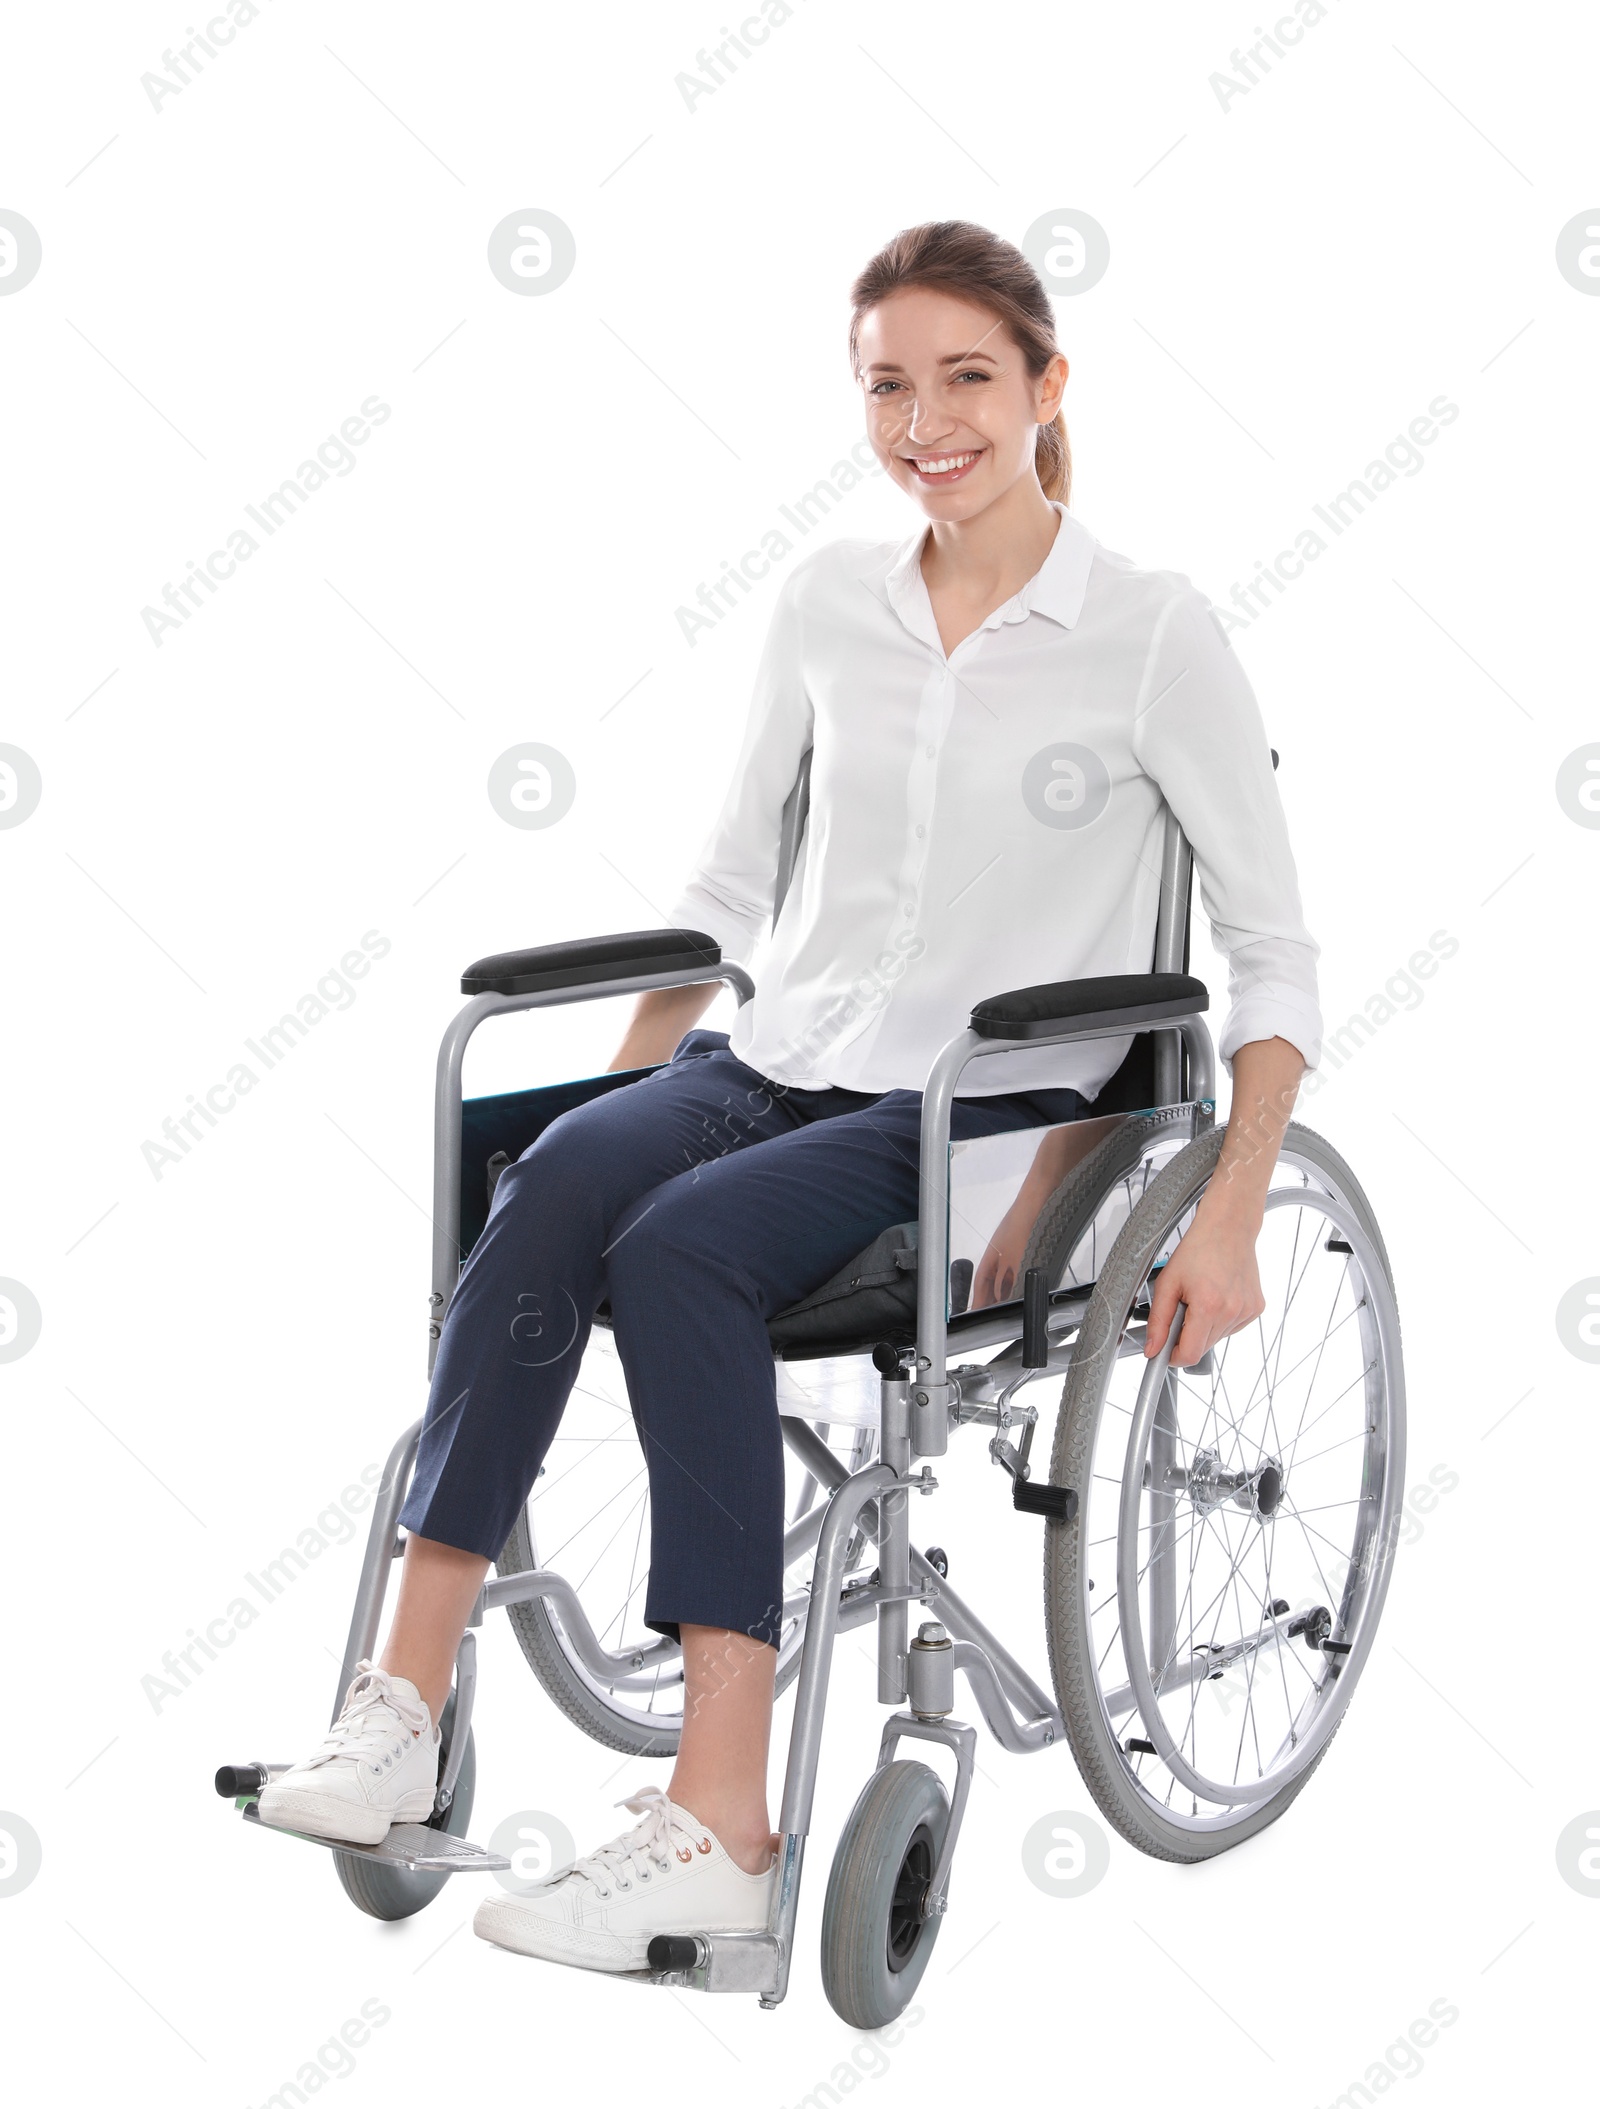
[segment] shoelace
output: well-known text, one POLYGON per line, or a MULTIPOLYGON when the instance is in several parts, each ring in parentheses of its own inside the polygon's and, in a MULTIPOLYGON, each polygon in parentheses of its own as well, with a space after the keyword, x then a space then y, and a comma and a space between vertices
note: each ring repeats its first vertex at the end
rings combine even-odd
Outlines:
POLYGON ((686 1828, 663 1789, 650 1786, 615 1804, 642 1815, 643 1820, 625 1835, 574 1861, 571 1872, 588 1880, 602 1898, 608 1896, 612 1885, 625 1890, 632 1887, 632 1879, 623 1879, 623 1871, 631 1867, 643 1880, 651 1880, 653 1871, 663 1871, 671 1866, 673 1856, 687 1863, 695 1852, 708 1854, 712 1848, 709 1834, 702 1827, 686 1828))
POLYGON ((426 1734, 430 1728, 426 1708, 397 1691, 388 1675, 365 1659, 357 1663, 357 1673, 346 1693, 343 1709, 320 1747, 304 1762, 307 1769, 342 1758, 353 1758, 386 1744, 395 1732, 394 1720, 400 1721, 408 1735, 426 1734), (380 1718, 380 1710, 393 1718, 380 1718))

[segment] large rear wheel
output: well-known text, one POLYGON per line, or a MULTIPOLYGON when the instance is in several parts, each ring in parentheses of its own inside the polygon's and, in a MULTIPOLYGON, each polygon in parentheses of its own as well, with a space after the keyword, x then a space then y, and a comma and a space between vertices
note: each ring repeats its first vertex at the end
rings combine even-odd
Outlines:
POLYGON ((1033 1266, 1043 1269, 1050 1291, 1094 1284, 1122 1228, 1155 1177, 1193 1137, 1193 1108, 1182 1105, 1126 1117, 1062 1180, 1033 1223, 1018 1275, 1019 1283, 1033 1266))
MULTIPOLYGON (((683 1707, 682 1657, 678 1645, 643 1623, 650 1559, 650 1501, 647 1469, 610 1332, 597 1327, 546 1464, 495 1565, 502 1576, 543 1565, 571 1582, 602 1645, 628 1658, 616 1674, 601 1680, 578 1656, 556 1610, 541 1598, 505 1607, 525 1656, 549 1696, 578 1727, 604 1746, 644 1757, 672 1755, 678 1749, 683 1707)), ((783 1575, 784 1611, 775 1689, 783 1691, 799 1671, 816 1534, 827 1495, 786 1450, 790 1555, 783 1575)), ((853 1471, 875 1451, 875 1432, 848 1426, 831 1431, 846 1466, 853 1471)), ((851 1570, 870 1565, 875 1554, 860 1531, 852 1544, 851 1570)), ((831 1394, 824 1388, 818 1394, 819 1411, 831 1394)), ((794 1365, 801 1374, 815 1365, 794 1365)))
POLYGON ((1045 1604, 1052 1668, 1073 1752, 1103 1814, 1125 1837, 1155 1857, 1196 1861, 1234 1846, 1277 1818, 1301 1790, 1345 1713, 1370 1651, 1388 1584, 1404 1482, 1404 1399, 1398 1311, 1387 1256, 1368 1202, 1346 1164, 1319 1135, 1291 1123, 1276 1168, 1256 1253, 1267 1306, 1259 1320, 1218 1344, 1200 1368, 1172 1368, 1159 1384, 1141 1349, 1150 1283, 1187 1229, 1216 1166, 1223 1131, 1213 1130, 1181 1151, 1151 1180, 1105 1259, 1068 1374, 1052 1457, 1051 1481, 1078 1490, 1076 1519, 1046 1525, 1045 1604))

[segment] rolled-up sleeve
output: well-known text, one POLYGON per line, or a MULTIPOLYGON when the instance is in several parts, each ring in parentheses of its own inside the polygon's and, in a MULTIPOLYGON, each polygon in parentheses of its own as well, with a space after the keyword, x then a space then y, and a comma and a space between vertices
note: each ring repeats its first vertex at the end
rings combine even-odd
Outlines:
POLYGON ((812 710, 803 679, 797 573, 792 573, 781 588, 757 671, 743 737, 719 815, 684 886, 669 909, 673 925, 702 930, 718 942, 725 960, 748 964, 772 913, 784 804, 796 780, 802 756, 812 743, 812 710))
POLYGON ((1233 1054, 1247 1042, 1281 1036, 1297 1048, 1310 1069, 1320 1062, 1322 1030, 1316 967, 1320 949, 1304 923, 1297 874, 1264 726, 1253 690, 1210 604, 1199 590, 1185 583, 1158 615, 1137 702, 1132 749, 1141 767, 1159 785, 1193 850, 1202 903, 1228 964, 1230 1005, 1218 1045, 1218 1056, 1231 1073, 1233 1054))

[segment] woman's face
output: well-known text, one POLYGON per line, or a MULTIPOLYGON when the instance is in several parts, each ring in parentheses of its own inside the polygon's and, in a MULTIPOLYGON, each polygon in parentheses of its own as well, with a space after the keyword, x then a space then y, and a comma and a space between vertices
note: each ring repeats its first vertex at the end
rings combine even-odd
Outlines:
POLYGON ((1033 471, 1037 426, 1052 419, 1059 408, 1069 365, 1059 352, 1035 382, 1006 326, 991 313, 943 291, 915 287, 893 292, 861 319, 857 349, 871 444, 890 476, 936 521, 970 520, 1033 471))

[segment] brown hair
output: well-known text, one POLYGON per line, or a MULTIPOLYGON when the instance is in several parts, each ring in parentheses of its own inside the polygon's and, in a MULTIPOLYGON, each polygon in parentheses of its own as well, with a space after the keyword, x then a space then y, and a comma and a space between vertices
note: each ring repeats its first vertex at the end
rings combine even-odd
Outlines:
MULTIPOLYGON (((1016 246, 975 223, 959 219, 920 224, 897 233, 858 275, 851 288, 850 356, 853 369, 859 373, 858 328, 865 314, 893 292, 912 286, 942 290, 994 313, 1016 341, 1031 377, 1037 381, 1059 349, 1051 300, 1031 263, 1016 246)), ((1035 459, 1036 472, 1046 497, 1070 503, 1071 453, 1063 415, 1059 412, 1054 420, 1039 427, 1035 459)))

